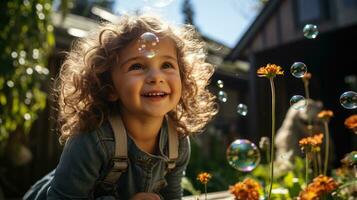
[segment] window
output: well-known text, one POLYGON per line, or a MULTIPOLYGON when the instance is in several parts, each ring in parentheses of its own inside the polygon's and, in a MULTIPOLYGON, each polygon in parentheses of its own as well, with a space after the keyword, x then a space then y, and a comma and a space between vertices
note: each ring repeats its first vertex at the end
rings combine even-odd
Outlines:
POLYGON ((351 7, 352 6, 353 7, 357 7, 357 0, 343 0, 345 8, 346 7, 351 7))
POLYGON ((307 23, 317 23, 325 20, 328 19, 328 1, 324 0, 296 0, 297 16, 297 21, 299 26, 301 26, 307 23))

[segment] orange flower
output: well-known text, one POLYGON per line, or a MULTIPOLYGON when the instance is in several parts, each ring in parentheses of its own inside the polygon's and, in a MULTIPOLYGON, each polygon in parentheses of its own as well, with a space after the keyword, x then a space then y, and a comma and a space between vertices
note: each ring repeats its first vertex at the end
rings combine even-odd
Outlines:
POLYGON ((304 191, 300 192, 299 196, 299 200, 318 200, 322 195, 330 193, 338 187, 336 186, 338 186, 336 182, 333 178, 322 175, 317 176, 319 177, 314 178, 312 183, 310 183, 304 191))
POLYGON ((330 118, 333 117, 333 112, 330 110, 323 110, 318 113, 318 117, 319 119, 329 121, 330 118))
POLYGON ((198 174, 197 179, 198 180, 203 184, 207 184, 212 177, 211 174, 210 174, 206 172, 201 172, 203 173, 198 174))
POLYGON ((264 67, 260 67, 257 71, 258 76, 260 77, 273 78, 277 75, 282 75, 285 73, 281 70, 283 69, 279 66, 274 64, 268 64, 264 67))
POLYGON ((234 195, 236 200, 240 200, 247 199, 248 195, 248 191, 247 187, 244 183, 240 182, 239 182, 234 185, 229 187, 230 192, 234 195))
POLYGON ((246 184, 248 189, 251 190, 259 190, 260 188, 260 186, 258 182, 252 179, 248 178, 247 178, 242 182, 245 184, 246 184))
POLYGON ((258 200, 259 198, 259 191, 257 191, 261 188, 259 184, 259 183, 252 179, 248 178, 243 181, 244 182, 239 182, 234 185, 229 187, 230 192, 234 195, 236 200, 258 200))
POLYGON ((320 134, 315 134, 313 137, 317 145, 321 145, 323 141, 323 133, 318 133, 320 134))
POLYGON ((316 189, 320 194, 325 193, 329 193, 336 189, 338 185, 337 185, 336 181, 332 178, 327 176, 321 175, 317 176, 319 177, 314 178, 313 183, 312 183, 307 187, 312 187, 316 189))
POLYGON ((301 192, 300 191, 299 198, 297 199, 302 200, 319 200, 319 196, 316 190, 311 189, 307 189, 305 190, 301 192))
POLYGON ((345 119, 344 124, 347 128, 352 129, 356 129, 357 127, 357 114, 353 114, 355 115, 352 115, 345 119))
POLYGON ((308 150, 314 151, 316 152, 320 150, 319 146, 322 144, 323 140, 323 135, 324 134, 320 133, 313 136, 304 138, 299 141, 299 145, 300 145, 302 151, 310 151, 308 150))

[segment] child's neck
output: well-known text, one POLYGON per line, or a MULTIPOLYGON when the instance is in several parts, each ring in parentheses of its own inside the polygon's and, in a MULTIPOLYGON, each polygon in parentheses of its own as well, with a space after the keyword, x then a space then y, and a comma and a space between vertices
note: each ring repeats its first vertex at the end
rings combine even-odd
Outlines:
POLYGON ((159 145, 159 134, 163 121, 164 117, 160 118, 137 118, 137 116, 123 115, 122 114, 122 119, 128 134, 134 141, 139 148, 144 151, 151 154, 155 154, 157 152, 159 145))

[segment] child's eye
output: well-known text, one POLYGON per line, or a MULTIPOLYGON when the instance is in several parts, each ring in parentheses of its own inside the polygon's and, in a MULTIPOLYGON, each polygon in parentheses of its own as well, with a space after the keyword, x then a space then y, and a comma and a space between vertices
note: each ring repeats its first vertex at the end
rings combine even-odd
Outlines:
POLYGON ((137 63, 132 65, 131 65, 128 70, 128 71, 137 70, 143 69, 143 66, 141 64, 137 63))
POLYGON ((165 62, 162 66, 164 69, 169 68, 174 68, 174 67, 171 63, 165 62))

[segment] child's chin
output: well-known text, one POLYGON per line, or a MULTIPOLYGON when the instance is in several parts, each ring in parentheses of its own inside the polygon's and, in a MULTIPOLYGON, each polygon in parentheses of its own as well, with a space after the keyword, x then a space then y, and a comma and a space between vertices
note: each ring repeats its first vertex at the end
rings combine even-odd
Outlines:
POLYGON ((149 113, 147 114, 153 117, 163 117, 169 112, 163 111, 154 111, 156 112, 152 111, 149 113))

